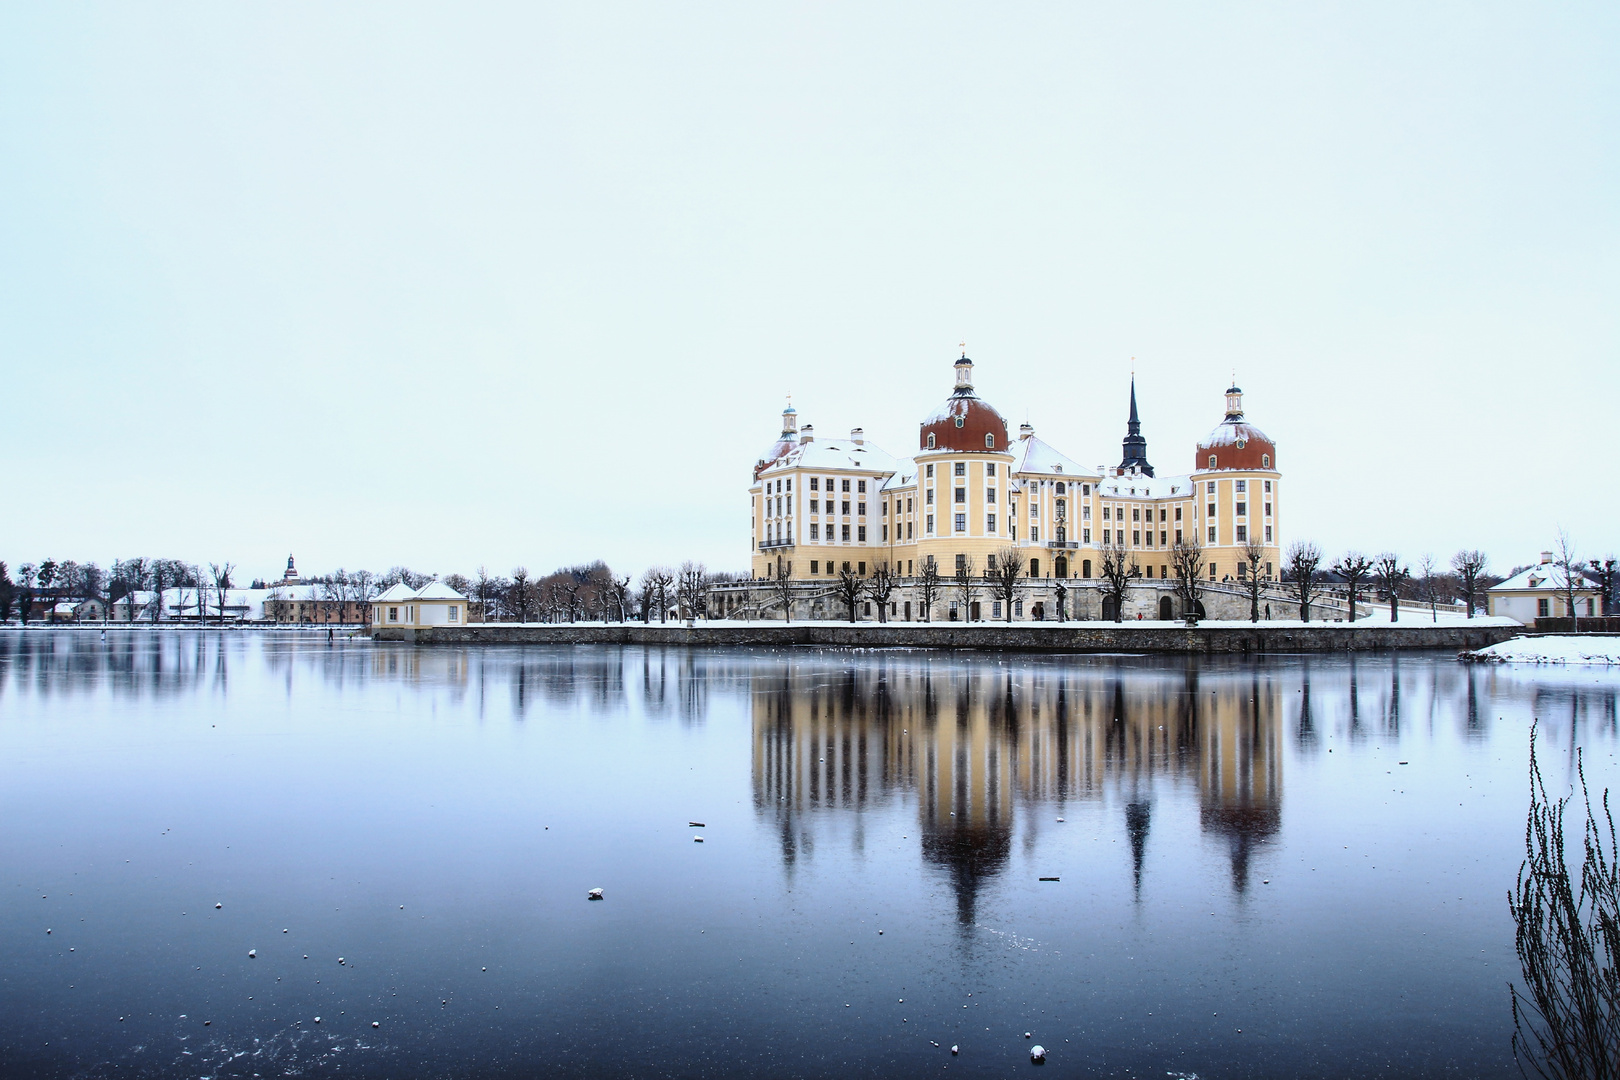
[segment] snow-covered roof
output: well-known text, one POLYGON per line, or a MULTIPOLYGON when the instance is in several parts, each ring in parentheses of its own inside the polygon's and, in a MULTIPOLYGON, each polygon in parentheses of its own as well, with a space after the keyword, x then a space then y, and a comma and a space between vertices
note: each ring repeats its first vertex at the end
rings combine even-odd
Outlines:
POLYGON ((885 481, 880 490, 887 491, 912 487, 916 485, 917 471, 914 463, 907 463, 908 466, 893 474, 885 481))
POLYGON ((1239 418, 1225 420, 1200 441, 1199 447, 1206 449, 1237 445, 1240 440, 1246 444, 1260 442, 1271 444, 1271 440, 1256 427, 1239 418))
MULTIPOLYGON (((1551 563, 1542 563, 1522 571, 1488 590, 1493 593, 1513 591, 1561 591, 1565 589, 1565 579, 1561 568, 1551 563)), ((1576 592, 1588 591, 1597 592, 1597 587, 1577 571, 1574 587, 1576 592)))
POLYGON ((1105 476, 1096 486, 1097 494, 1109 498, 1191 498, 1195 493, 1195 486, 1188 475, 1161 477, 1150 477, 1143 475, 1105 476))
POLYGON ((1080 477, 1094 475, 1094 471, 1090 470, 1064 455, 1031 433, 1014 445, 1014 452, 1021 452, 1020 460, 1014 467, 1014 473, 1029 473, 1080 477))
POLYGON ((325 586, 317 584, 285 585, 273 584, 266 591, 267 598, 282 601, 310 601, 330 599, 325 586))
POLYGON ((443 583, 435 581, 428 584, 414 594, 414 599, 423 600, 465 600, 466 597, 443 583))
POLYGON ((796 468, 813 469, 849 469, 877 473, 893 473, 899 468, 899 461, 871 442, 855 443, 851 440, 840 439, 824 440, 817 438, 808 443, 800 442, 791 450, 772 463, 766 471, 796 468))
POLYGON ((397 602, 413 598, 416 594, 411 588, 402 582, 393 585, 376 597, 374 602, 397 602))

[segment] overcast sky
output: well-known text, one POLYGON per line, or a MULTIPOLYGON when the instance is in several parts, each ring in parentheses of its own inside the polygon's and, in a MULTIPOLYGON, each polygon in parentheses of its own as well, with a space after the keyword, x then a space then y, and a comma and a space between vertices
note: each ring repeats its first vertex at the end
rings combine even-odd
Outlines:
POLYGON ((1616 484, 1620 265, 1620 8, 1613 4, 1417 4, 712 5, 12 4, 0 9, 0 458, 5 474, 0 559, 101 561, 139 554, 237 563, 241 577, 276 574, 290 550, 306 572, 404 563, 426 571, 537 569, 599 557, 627 571, 693 557, 721 570, 747 565, 749 468, 777 433, 785 395, 826 435, 858 426, 891 453, 914 451, 918 422, 950 391, 957 343, 966 340, 983 397, 1081 462, 1118 461, 1133 356, 1150 458, 1162 474, 1187 470, 1234 373, 1284 469, 1283 538, 1417 556, 1483 546, 1498 569, 1531 559, 1563 524, 1586 555, 1620 548, 1616 484))

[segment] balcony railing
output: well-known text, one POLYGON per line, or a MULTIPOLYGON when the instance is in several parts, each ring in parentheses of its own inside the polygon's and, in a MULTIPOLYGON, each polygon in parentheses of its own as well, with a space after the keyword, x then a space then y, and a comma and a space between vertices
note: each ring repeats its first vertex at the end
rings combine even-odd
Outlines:
POLYGON ((778 539, 761 541, 759 545, 760 550, 770 550, 795 546, 795 542, 791 539, 782 539, 778 539))

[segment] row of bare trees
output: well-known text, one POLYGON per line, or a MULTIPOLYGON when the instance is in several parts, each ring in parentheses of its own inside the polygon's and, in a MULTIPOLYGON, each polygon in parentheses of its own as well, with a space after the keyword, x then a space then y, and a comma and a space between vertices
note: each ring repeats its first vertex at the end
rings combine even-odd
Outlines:
POLYGON ((1357 603, 1369 585, 1374 586, 1378 597, 1389 604, 1391 621, 1398 621, 1401 599, 1427 602, 1433 619, 1438 617, 1438 604, 1457 598, 1463 603, 1468 617, 1472 618, 1487 588, 1503 579, 1489 575, 1487 558, 1480 550, 1468 549, 1457 552, 1450 561, 1450 571, 1443 570, 1432 555, 1421 556, 1416 573, 1396 553, 1387 551, 1372 558, 1356 550, 1347 551, 1329 564, 1319 547, 1310 541, 1298 541, 1290 547, 1284 559, 1283 581, 1297 602, 1301 621, 1310 621, 1313 602, 1329 588, 1344 587, 1349 622, 1357 618, 1357 603))

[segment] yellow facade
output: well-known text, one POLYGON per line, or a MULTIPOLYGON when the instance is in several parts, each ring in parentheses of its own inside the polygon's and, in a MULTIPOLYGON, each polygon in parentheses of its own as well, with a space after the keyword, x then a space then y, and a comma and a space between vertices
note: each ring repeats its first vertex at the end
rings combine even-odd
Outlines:
MULTIPOLYGON (((1281 569, 1281 478, 1269 440, 1242 421, 1240 391, 1227 391, 1227 421, 1198 450, 1201 468, 1179 476, 1155 477, 1145 462, 1145 440, 1127 438, 1126 465, 1083 467, 1038 439, 1029 424, 992 447, 933 447, 928 421, 914 456, 894 458, 853 430, 849 439, 818 440, 808 425, 800 431, 794 409, 785 411, 781 436, 756 466, 751 492, 751 575, 757 580, 831 581, 845 567, 866 578, 888 566, 909 585, 931 558, 948 580, 962 568, 979 578, 1012 548, 1028 579, 1096 579, 1104 547, 1113 541, 1137 562, 1142 578, 1174 579, 1171 550, 1179 540, 1198 541, 1209 580, 1240 580, 1248 571, 1244 548, 1251 537, 1263 545, 1260 576, 1276 581, 1281 569)), ((958 361, 958 389, 985 417, 1001 418, 971 395, 971 361, 958 361)), ((1131 430, 1137 432, 1133 387, 1131 430)))

